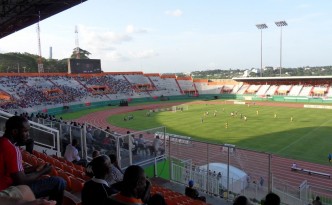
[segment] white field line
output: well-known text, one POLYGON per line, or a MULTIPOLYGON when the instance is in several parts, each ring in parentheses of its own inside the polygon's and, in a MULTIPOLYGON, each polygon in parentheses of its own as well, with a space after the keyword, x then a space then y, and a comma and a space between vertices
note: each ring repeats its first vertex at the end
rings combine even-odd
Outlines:
POLYGON ((310 133, 312 133, 319 129, 323 126, 330 123, 332 120, 332 119, 331 119, 327 121, 322 124, 318 127, 317 127, 301 137, 293 142, 289 144, 281 149, 276 152, 278 153, 282 153, 280 152, 284 151, 295 144, 296 144, 303 139, 310 135, 312 134, 310 133))

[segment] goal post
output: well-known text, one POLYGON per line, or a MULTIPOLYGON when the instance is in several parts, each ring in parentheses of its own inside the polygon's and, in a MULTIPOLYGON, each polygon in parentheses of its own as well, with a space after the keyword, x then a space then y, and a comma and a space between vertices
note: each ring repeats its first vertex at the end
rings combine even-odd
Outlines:
POLYGON ((184 104, 182 105, 172 106, 172 112, 185 111, 189 110, 188 109, 188 105, 184 104))

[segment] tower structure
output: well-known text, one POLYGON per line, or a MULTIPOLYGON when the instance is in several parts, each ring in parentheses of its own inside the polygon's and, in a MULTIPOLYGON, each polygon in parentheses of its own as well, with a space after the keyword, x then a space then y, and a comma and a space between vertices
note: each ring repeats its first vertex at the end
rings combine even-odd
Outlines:
POLYGON ((37 24, 37 28, 38 44, 38 53, 39 55, 37 63, 38 65, 38 73, 43 73, 44 71, 42 59, 41 45, 40 36, 40 24, 39 26, 40 20, 40 10, 39 13, 39 20, 37 24))
POLYGON ((78 30, 77 26, 75 26, 75 48, 76 46, 75 51, 76 55, 76 59, 80 59, 79 45, 78 30))

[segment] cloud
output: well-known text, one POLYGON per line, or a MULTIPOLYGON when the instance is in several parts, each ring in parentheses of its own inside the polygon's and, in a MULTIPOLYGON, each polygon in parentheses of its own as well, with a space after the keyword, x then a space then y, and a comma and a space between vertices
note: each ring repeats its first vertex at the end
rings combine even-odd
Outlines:
POLYGON ((84 49, 85 48, 89 49, 92 52, 98 52, 99 50, 110 51, 115 50, 115 45, 131 41, 132 37, 129 35, 125 33, 117 33, 112 31, 108 31, 103 29, 97 28, 92 28, 84 26, 79 26, 80 47, 84 49))
POLYGON ((126 61, 130 60, 119 52, 117 51, 110 51, 112 52, 108 52, 105 57, 106 57, 107 60, 110 61, 116 62, 121 61, 126 61))
POLYGON ((165 13, 166 15, 175 17, 179 17, 183 15, 183 12, 179 9, 175 9, 177 10, 169 11, 171 10, 165 11, 165 13))
POLYGON ((137 52, 131 52, 129 53, 132 57, 141 59, 144 58, 148 58, 160 55, 157 52, 152 49, 148 49, 150 50, 145 50, 137 52))
POLYGON ((126 31, 128 34, 137 33, 145 33, 148 31, 145 29, 138 29, 133 26, 133 25, 129 25, 126 27, 126 31))

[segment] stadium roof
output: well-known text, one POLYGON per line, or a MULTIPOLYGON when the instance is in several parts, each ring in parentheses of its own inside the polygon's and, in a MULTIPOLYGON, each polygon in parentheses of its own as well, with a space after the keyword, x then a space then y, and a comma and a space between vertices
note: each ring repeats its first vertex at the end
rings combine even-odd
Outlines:
POLYGON ((88 0, 1 0, 0 7, 0 39, 15 32, 31 25, 38 22, 39 18, 39 11, 40 13, 40 19, 43 20, 58 13, 68 9, 88 0))
POLYGON ((332 76, 292 76, 288 77, 253 77, 247 78, 249 77, 239 78, 232 78, 233 80, 238 81, 258 81, 275 80, 300 80, 317 79, 332 79, 332 76))

